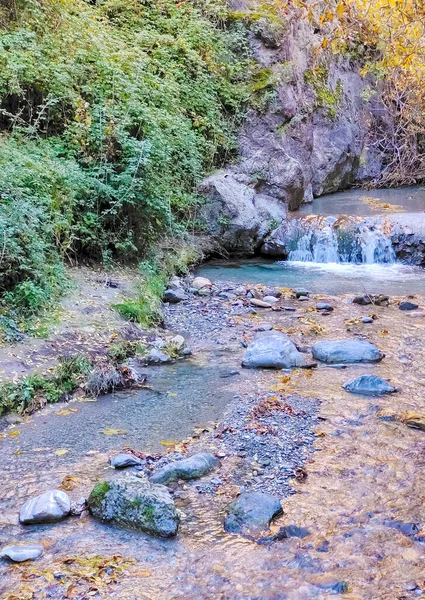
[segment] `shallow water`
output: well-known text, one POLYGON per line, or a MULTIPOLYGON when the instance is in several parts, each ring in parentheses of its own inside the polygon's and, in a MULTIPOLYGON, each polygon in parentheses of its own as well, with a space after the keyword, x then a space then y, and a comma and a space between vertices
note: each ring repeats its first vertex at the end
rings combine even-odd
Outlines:
POLYGON ((425 270, 419 267, 413 267, 396 263, 387 265, 379 264, 349 264, 294 262, 275 262, 256 259, 237 262, 213 261, 205 264, 197 270, 197 274, 215 280, 227 281, 236 284, 252 283, 289 288, 303 287, 314 293, 339 294, 356 293, 381 293, 401 296, 411 294, 425 294, 425 270))
POLYGON ((298 213, 305 214, 313 214, 330 216, 334 216, 343 214, 355 216, 367 216, 405 212, 416 213, 423 213, 425 210, 425 188, 416 186, 411 187, 384 189, 373 190, 369 191, 361 189, 355 189, 324 196, 314 199, 313 203, 304 205, 299 209, 298 213))

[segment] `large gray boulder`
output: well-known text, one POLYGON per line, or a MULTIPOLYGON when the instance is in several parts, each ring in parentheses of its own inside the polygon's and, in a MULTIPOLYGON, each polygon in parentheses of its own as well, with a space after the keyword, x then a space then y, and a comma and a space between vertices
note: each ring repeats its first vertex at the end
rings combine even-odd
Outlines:
POLYGON ((297 349, 294 343, 284 333, 276 332, 268 333, 259 334, 248 347, 244 355, 242 362, 242 366, 249 368, 268 368, 283 369, 306 366, 306 362, 304 356, 297 349))
POLYGON ((147 479, 140 477, 124 477, 111 481, 104 481, 97 484, 93 489, 88 500, 89 512, 96 518, 104 522, 125 528, 129 528, 166 538, 177 535, 180 518, 174 502, 165 486, 151 484, 147 479))
POLYGON ((370 396, 379 396, 385 394, 395 393, 397 390, 385 380, 374 375, 363 375, 343 385, 344 389, 349 392, 356 394, 370 396))
POLYGON ((199 453, 187 458, 170 463, 166 465, 153 474, 150 480, 153 483, 166 484, 172 481, 180 480, 190 480, 199 478, 207 474, 220 466, 220 462, 213 454, 207 453, 199 453))
POLYGON ((19 515, 19 520, 21 524, 32 524, 53 522, 58 521, 68 516, 71 510, 71 502, 69 497, 63 490, 53 490, 45 493, 33 499, 28 500, 21 508, 19 515))
POLYGON ((0 553, 0 558, 5 558, 10 560, 14 562, 23 562, 29 560, 35 560, 42 555, 44 550, 43 546, 36 544, 28 544, 26 545, 10 545, 3 547, 0 553))
POLYGON ((229 505, 228 512, 224 522, 224 527, 227 532, 252 535, 267 530, 273 518, 281 514, 282 510, 279 499, 269 494, 258 492, 242 493, 234 502, 229 505))
POLYGON ((201 210, 201 217, 205 222, 209 233, 216 238, 220 245, 229 252, 252 255, 263 242, 267 234, 286 217, 286 208, 282 201, 274 197, 256 192, 252 178, 229 171, 219 171, 201 182, 199 190, 205 197, 205 203, 201 210))
POLYGON ((312 348, 313 357, 318 360, 330 364, 365 363, 376 362, 380 361, 384 356, 374 344, 365 341, 357 340, 342 340, 338 341, 324 341, 314 344, 312 348))

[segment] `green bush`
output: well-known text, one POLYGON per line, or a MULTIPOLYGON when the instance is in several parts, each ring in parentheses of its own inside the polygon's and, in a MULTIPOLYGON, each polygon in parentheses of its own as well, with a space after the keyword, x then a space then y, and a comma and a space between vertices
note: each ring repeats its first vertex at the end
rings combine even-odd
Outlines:
POLYGON ((0 180, 0 295, 14 289, 6 302, 31 311, 44 304, 55 291, 63 259, 76 254, 96 259, 119 257, 129 260, 144 254, 161 235, 180 231, 190 223, 198 200, 192 190, 203 174, 232 156, 235 150, 235 134, 247 96, 250 62, 243 24, 229 20, 224 0, 198 0, 178 4, 172 0, 100 0, 94 4, 82 0, 16 0, 16 9, 0 14, 0 180))

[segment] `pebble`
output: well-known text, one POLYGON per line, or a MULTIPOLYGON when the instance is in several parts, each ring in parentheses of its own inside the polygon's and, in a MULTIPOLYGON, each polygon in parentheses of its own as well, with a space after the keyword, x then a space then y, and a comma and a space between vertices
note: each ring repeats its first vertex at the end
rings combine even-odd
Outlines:
POLYGON ((320 302, 316 304, 316 310, 323 311, 328 311, 330 312, 334 310, 334 308, 331 304, 323 302, 320 302))
POLYGON ((271 308, 272 304, 256 298, 251 298, 250 300, 250 304, 257 307, 262 308, 271 308))
POLYGON ((415 310, 419 308, 418 304, 408 301, 404 301, 399 303, 399 309, 403 311, 410 311, 415 310))
POLYGON ((362 317, 362 322, 366 324, 370 324, 374 322, 374 319, 371 317, 362 317))

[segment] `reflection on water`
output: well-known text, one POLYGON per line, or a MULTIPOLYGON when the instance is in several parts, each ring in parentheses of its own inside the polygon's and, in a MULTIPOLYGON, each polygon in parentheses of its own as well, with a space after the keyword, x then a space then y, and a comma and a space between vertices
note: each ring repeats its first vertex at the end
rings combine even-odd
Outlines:
POLYGON ((223 280, 238 284, 250 283, 289 288, 304 287, 314 293, 342 294, 351 293, 361 293, 365 291, 372 293, 383 293, 392 295, 425 294, 425 270, 419 267, 406 266, 398 263, 390 264, 354 264, 299 262, 277 262, 254 260, 241 261, 237 266, 229 266, 224 262, 216 261, 208 263, 199 268, 197 273, 213 280, 223 280))
POLYGON ((360 189, 341 192, 316 198, 313 203, 302 206, 298 212, 302 214, 335 215, 343 214, 357 216, 365 216, 383 214, 406 212, 412 212, 419 213, 425 211, 425 187, 410 187, 372 190, 370 191, 360 189))

